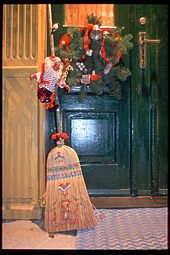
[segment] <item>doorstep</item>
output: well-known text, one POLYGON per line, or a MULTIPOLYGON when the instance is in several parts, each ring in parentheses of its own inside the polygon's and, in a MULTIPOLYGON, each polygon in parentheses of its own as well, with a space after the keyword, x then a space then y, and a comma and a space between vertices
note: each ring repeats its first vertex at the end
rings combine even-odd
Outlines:
POLYGON ((168 196, 139 196, 135 197, 90 197, 90 199, 93 205, 97 208, 129 208, 148 207, 167 207, 168 205, 168 196))

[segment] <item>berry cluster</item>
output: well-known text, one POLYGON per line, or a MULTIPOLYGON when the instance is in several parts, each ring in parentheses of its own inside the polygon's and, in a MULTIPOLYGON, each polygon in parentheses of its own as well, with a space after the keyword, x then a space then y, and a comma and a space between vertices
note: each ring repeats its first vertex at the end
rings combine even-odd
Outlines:
POLYGON ((82 72, 87 73, 87 68, 85 66, 83 62, 76 62, 76 64, 80 70, 80 71, 84 71, 82 72))

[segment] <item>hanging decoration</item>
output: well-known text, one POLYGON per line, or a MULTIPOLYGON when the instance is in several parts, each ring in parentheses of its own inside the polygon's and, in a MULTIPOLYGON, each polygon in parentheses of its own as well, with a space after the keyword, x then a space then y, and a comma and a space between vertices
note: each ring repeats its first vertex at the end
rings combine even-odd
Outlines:
POLYGON ((47 109, 48 107, 51 111, 57 108, 58 106, 59 105, 54 105, 55 99, 55 93, 58 87, 65 88, 69 93, 70 91, 70 87, 66 84, 66 80, 68 73, 69 70, 73 70, 72 66, 69 63, 68 59, 65 60, 65 67, 64 65, 59 57, 54 56, 50 56, 45 58, 44 62, 42 65, 42 72, 38 72, 38 73, 31 75, 30 79, 32 80, 34 79, 38 81, 39 81, 38 86, 37 95, 39 99, 43 104, 44 102, 47 109))
POLYGON ((55 47, 56 55, 60 57, 63 62, 65 58, 72 59, 72 63, 73 71, 68 74, 67 79, 67 83, 70 87, 79 85, 81 87, 79 101, 82 102, 86 96, 87 90, 88 85, 94 94, 101 95, 103 92, 104 87, 108 87, 111 93, 121 99, 121 81, 125 81, 131 74, 130 70, 124 66, 122 59, 122 54, 127 54, 129 49, 133 47, 131 40, 133 36, 130 34, 122 35, 122 31, 124 28, 101 26, 101 20, 97 16, 88 14, 87 17, 87 24, 83 27, 78 28, 74 27, 68 29, 67 33, 63 35, 58 46, 55 47))
POLYGON ((51 34, 52 34, 57 31, 60 25, 59 23, 54 23, 52 26, 50 33, 51 34))
POLYGON ((94 25, 93 28, 90 33, 90 38, 94 40, 100 40, 102 38, 103 34, 102 30, 100 29, 98 25, 94 25))

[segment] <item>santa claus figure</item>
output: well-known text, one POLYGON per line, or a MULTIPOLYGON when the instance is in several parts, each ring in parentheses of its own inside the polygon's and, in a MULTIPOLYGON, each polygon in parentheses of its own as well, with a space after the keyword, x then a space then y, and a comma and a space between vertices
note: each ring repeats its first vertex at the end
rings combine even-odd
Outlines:
POLYGON ((39 72, 35 74, 31 75, 30 79, 32 80, 34 79, 38 81, 39 81, 37 95, 41 102, 43 103, 47 103, 51 102, 52 96, 53 92, 54 93, 57 83, 60 88, 66 88, 67 91, 70 92, 70 87, 61 79, 62 75, 63 67, 63 63, 62 63, 60 58, 55 56, 48 56, 50 57, 46 57, 43 64, 42 65, 42 72, 39 72), (59 81, 59 85, 58 83, 59 81))

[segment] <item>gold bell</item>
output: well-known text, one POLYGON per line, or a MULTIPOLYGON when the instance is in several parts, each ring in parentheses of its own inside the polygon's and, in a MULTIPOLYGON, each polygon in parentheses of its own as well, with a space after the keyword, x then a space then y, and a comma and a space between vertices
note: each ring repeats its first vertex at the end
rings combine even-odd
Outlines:
POLYGON ((102 37, 103 33, 101 29, 100 29, 98 25, 94 25, 93 29, 90 33, 90 38, 94 40, 100 40, 102 37))

